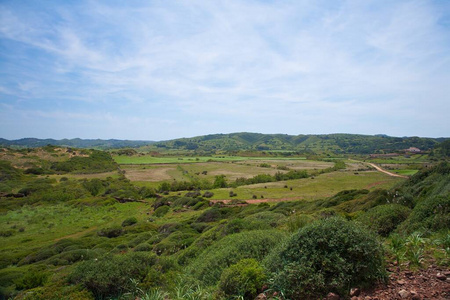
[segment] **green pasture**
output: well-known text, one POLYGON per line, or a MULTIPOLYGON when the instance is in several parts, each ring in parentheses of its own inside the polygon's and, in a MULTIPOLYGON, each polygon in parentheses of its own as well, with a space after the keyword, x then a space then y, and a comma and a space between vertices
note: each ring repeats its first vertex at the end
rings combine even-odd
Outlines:
MULTIPOLYGON (((314 200, 329 197, 343 190, 358 189, 366 189, 370 190, 379 189, 388 189, 406 180, 404 179, 390 176, 380 172, 371 171, 355 173, 351 172, 335 172, 323 174, 314 177, 295 180, 265 183, 242 186, 235 188, 229 188, 215 189, 211 190, 214 194, 211 200, 223 200, 232 199, 249 200, 253 199, 253 194, 260 200, 262 195, 264 199, 280 199, 293 200, 297 199, 314 200), (238 195, 230 199, 229 194, 231 190, 238 195)), ((179 192, 174 192, 170 195, 177 195, 179 192)))
POLYGON ((233 181, 240 177, 249 178, 262 174, 268 174, 273 175, 278 172, 286 172, 289 170, 320 170, 334 166, 334 163, 329 162, 305 160, 247 160, 245 161, 211 162, 203 162, 192 164, 187 163, 174 165, 175 164, 141 165, 122 165, 121 169, 125 171, 125 176, 136 184, 155 188, 162 182, 176 180, 180 181, 201 180, 206 180, 213 183, 215 176, 224 175, 229 182, 233 181))
POLYGON ((420 170, 414 169, 402 169, 398 170, 393 170, 391 171, 397 174, 408 176, 411 176, 417 173, 420 170))
POLYGON ((180 156, 159 156, 143 155, 141 156, 113 156, 113 159, 119 164, 169 164, 190 163, 194 163, 216 161, 233 161, 256 160, 305 160, 307 157, 291 157, 287 158, 273 157, 255 157, 233 156, 200 156, 196 157, 180 156))
POLYGON ((126 204, 115 203, 111 205, 95 205, 93 199, 86 199, 86 204, 74 205, 61 204, 41 206, 25 206, 19 209, 10 211, 6 214, 0 216, 0 222, 2 230, 12 229, 15 233, 7 238, 0 237, 0 252, 28 252, 37 247, 41 247, 53 243, 59 239, 64 238, 76 238, 94 232, 95 234, 97 229, 114 224, 120 225, 123 220, 131 216, 135 217, 142 221, 146 216, 146 212, 151 209, 150 204, 140 203, 124 203, 126 204))
POLYGON ((411 164, 424 163, 429 162, 429 158, 427 154, 411 154, 413 155, 406 156, 402 155, 394 157, 384 158, 366 158, 365 160, 366 162, 370 162, 378 164, 411 164))

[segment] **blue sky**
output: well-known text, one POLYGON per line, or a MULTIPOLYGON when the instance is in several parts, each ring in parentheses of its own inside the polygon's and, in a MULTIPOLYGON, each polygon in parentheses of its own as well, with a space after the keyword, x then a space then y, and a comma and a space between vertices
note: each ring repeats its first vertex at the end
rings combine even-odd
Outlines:
POLYGON ((267 133, 307 134, 346 133, 376 134, 382 133, 394 136, 450 137, 450 1, 357 1, 232 1, 24 1, 2 0, 0 4, 0 137, 11 139, 26 137, 51 138, 104 138, 162 140, 207 134, 245 131, 267 133))

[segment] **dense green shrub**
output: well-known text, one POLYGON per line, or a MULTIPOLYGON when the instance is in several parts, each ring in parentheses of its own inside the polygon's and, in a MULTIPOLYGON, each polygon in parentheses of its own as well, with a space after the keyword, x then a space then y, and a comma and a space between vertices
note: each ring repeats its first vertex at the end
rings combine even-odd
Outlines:
POLYGON ((279 243, 284 239, 285 234, 276 230, 258 230, 256 231, 247 231, 230 235, 225 237, 204 250, 188 268, 187 273, 191 276, 201 281, 207 285, 214 285, 220 278, 222 271, 231 265, 236 263, 242 259, 249 258, 253 258, 260 261, 279 243))
POLYGON ((123 232, 123 231, 121 226, 111 226, 113 227, 104 228, 97 232, 98 235, 110 238, 114 238, 120 236, 123 232))
POLYGON ((155 261, 155 256, 153 255, 141 252, 132 252, 122 255, 106 256, 101 259, 81 262, 72 272, 68 277, 69 282, 76 284, 81 284, 95 295, 96 298, 103 298, 118 295, 122 293, 129 292, 133 285, 130 279, 134 279, 140 281, 144 279, 150 267, 155 261))
POLYGON ((152 250, 152 246, 150 244, 146 243, 142 243, 138 245, 134 248, 135 253, 136 252, 145 251, 150 251, 152 250))
POLYGON ((21 179, 22 175, 22 174, 21 170, 16 168, 12 166, 10 162, 4 160, 0 160, 0 182, 8 181, 13 180, 17 180, 21 179))
POLYGON ((203 197, 208 198, 212 198, 210 197, 214 196, 214 193, 209 191, 206 191, 203 195, 203 197))
POLYGON ((434 231, 437 231, 441 229, 446 229, 450 228, 450 192, 446 195, 442 196, 435 196, 423 199, 416 205, 407 219, 399 226, 398 230, 403 233, 411 233, 420 229, 426 229, 434 231))
POLYGON ((108 152, 93 150, 89 150, 91 154, 87 157, 81 156, 76 156, 72 157, 68 160, 59 162, 54 162, 51 167, 51 169, 60 172, 88 173, 98 173, 116 170, 117 166, 111 156, 108 152))
POLYGON ((216 206, 214 206, 206 210, 197 218, 196 222, 214 222, 225 218, 231 214, 232 212, 231 208, 220 208, 216 206))
POLYGON ((354 223, 338 218, 330 218, 318 221, 301 229, 286 242, 271 253, 265 261, 265 265, 272 274, 273 288, 283 293, 287 298, 300 299, 318 298, 331 291, 346 296, 350 287, 368 285, 379 279, 384 277, 383 258, 382 248, 376 237, 364 228, 354 223))
POLYGON ((122 223, 122 227, 130 226, 135 224, 139 221, 134 217, 132 217, 125 219, 122 223))
POLYGON ((235 264, 230 266, 222 272, 219 283, 219 289, 224 292, 225 295, 234 297, 238 296, 244 297, 244 299, 254 299, 257 294, 258 290, 260 290, 267 278, 263 267, 254 259, 244 259, 235 264))
POLYGON ((45 272, 36 270, 27 270, 29 271, 24 274, 24 276, 19 279, 18 278, 15 282, 16 286, 16 289, 21 290, 25 290, 35 288, 41 286, 43 286, 47 280, 49 276, 49 274, 45 272))
POLYGON ((164 205, 159 207, 154 211, 154 215, 157 217, 161 217, 168 213, 168 212, 170 209, 170 207, 166 205, 164 205))
POLYGON ((397 204, 387 204, 374 207, 365 213, 360 215, 357 220, 364 224, 369 228, 374 231, 383 236, 387 236, 401 223, 407 218, 411 210, 404 206, 397 204))
POLYGON ((369 191, 365 189, 358 190, 354 189, 352 190, 346 190, 339 192, 333 196, 321 202, 321 206, 325 208, 329 208, 330 207, 335 206, 341 203, 352 200, 361 195, 364 195, 369 193, 369 191))

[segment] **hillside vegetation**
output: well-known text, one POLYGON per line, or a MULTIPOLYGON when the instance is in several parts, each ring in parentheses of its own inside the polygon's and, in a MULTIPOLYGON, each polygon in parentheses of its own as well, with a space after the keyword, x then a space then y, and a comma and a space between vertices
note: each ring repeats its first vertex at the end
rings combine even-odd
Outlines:
MULTIPOLYGON (((261 155, 221 161, 178 155, 176 160, 162 164, 141 161, 138 165, 117 163, 116 158, 123 155, 132 159, 142 159, 143 155, 132 151, 118 155, 96 150, 48 146, 40 148, 4 149, 0 152, 0 299, 253 299, 262 292, 270 299, 321 299, 331 292, 348 298, 351 287, 365 289, 390 279, 385 265, 395 263, 400 269, 420 270, 432 264, 447 271, 450 263, 450 166, 444 145, 436 144, 434 160, 422 155, 390 159, 379 165, 394 170, 414 167, 417 172, 405 179, 378 172, 366 164, 367 156, 310 156, 306 159, 297 157, 278 159, 261 155)), ((228 139, 256 145, 260 142, 255 134, 239 134, 228 139)), ((227 152, 226 157, 237 158, 234 152, 227 152)), ((398 148, 407 147, 399 141, 398 148)))
POLYGON ((101 140, 65 139, 61 140, 47 139, 37 139, 31 138, 16 140, 11 140, 0 139, 0 145, 7 147, 15 146, 20 147, 42 147, 50 144, 59 146, 83 148, 114 149, 127 147, 132 148, 142 147, 148 150, 181 150, 203 152, 228 151, 266 151, 277 150, 307 153, 341 153, 366 154, 380 152, 393 152, 415 147, 427 152, 441 142, 445 141, 445 138, 393 137, 382 135, 331 134, 315 135, 266 134, 243 132, 241 133, 217 134, 155 142, 149 141, 107 140, 101 140))

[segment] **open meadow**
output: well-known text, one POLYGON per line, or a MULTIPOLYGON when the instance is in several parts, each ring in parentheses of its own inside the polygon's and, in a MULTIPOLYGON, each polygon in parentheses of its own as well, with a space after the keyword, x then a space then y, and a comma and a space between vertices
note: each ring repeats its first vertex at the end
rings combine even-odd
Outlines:
MULTIPOLYGON (((349 260, 353 265, 373 260, 374 270, 360 275, 373 284, 368 274, 376 273, 384 277, 382 259, 391 259, 391 233, 401 235, 401 243, 406 249, 398 261, 419 267, 426 260, 444 266, 450 262, 444 248, 448 224, 447 206, 449 189, 448 168, 445 164, 423 169, 416 175, 410 164, 388 164, 392 171, 413 177, 400 178, 373 169, 366 161, 316 156, 310 160, 303 157, 225 156, 219 157, 165 156, 114 156, 114 160, 108 152, 47 147, 36 150, 2 150, 0 162, 1 179, 0 186, 0 296, 4 299, 96 299, 100 300, 167 299, 230 299, 238 297, 253 299, 263 284, 274 281, 273 289, 306 296, 305 289, 283 280, 285 272, 291 272, 288 265, 281 265, 275 259, 281 255, 277 246, 297 247, 307 241, 315 243, 317 235, 324 235, 324 240, 363 246, 370 242, 371 254, 361 257, 361 262, 349 260), (420 262, 407 255, 407 240, 422 225, 429 229, 429 242, 420 246, 423 252, 420 262), (245 276, 235 284, 247 281, 244 271, 248 269, 261 275, 261 279, 250 287, 224 288, 238 276, 245 276), (413 201, 421 201, 427 206, 415 205, 413 201), (385 246, 379 243, 377 238, 383 238, 385 246), (420 194, 425 185, 428 192, 420 194), (293 245, 283 243, 292 240, 293 245), (27 152, 34 153, 30 159, 27 152)), ((324 295, 324 283, 315 284, 314 295, 324 295)), ((337 291, 344 293, 349 282, 342 281, 337 291)), ((332 273, 346 275, 345 266, 341 266, 332 273)), ((300 266, 299 275, 306 271, 308 266, 300 266)), ((321 261, 331 259, 327 251, 321 261)), ((315 245, 301 251, 312 251, 315 245)), ((343 263, 339 258, 334 264, 343 263)))

